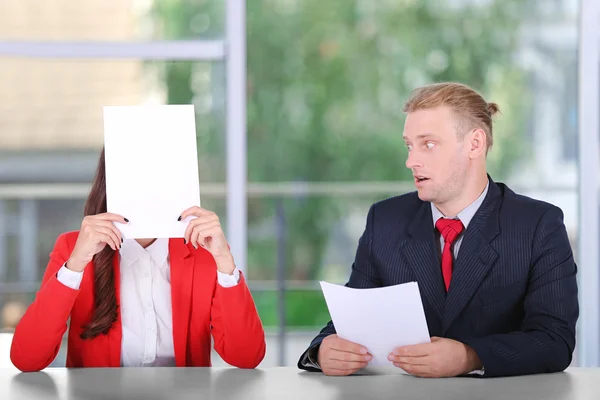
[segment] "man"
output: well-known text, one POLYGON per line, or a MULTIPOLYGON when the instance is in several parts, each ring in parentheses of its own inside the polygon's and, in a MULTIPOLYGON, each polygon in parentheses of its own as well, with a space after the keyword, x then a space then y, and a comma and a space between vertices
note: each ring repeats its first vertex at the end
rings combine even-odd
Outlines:
MULTIPOLYGON (((471 88, 457 83, 440 83, 419 88, 412 93, 404 109, 407 114, 404 130, 404 139, 408 148, 406 166, 412 170, 417 191, 378 202, 370 208, 347 286, 355 288, 372 288, 417 281, 419 286, 432 343, 396 348, 389 356, 394 365, 413 375, 424 377, 444 377, 470 375, 487 377, 518 375, 561 371, 570 365, 575 344, 575 327, 579 312, 575 264, 560 209, 550 204, 516 194, 502 183, 495 183, 486 172, 486 155, 492 144, 492 115, 499 110, 496 104, 487 102, 471 88)), ((371 357, 366 348, 337 337, 334 325, 330 321, 299 360, 298 368, 323 372, 328 375, 349 375, 366 366, 371 357)), ((401 304, 389 304, 390 318, 394 317, 394 308, 401 309, 401 304)), ((375 336, 379 327, 372 327, 375 336)))

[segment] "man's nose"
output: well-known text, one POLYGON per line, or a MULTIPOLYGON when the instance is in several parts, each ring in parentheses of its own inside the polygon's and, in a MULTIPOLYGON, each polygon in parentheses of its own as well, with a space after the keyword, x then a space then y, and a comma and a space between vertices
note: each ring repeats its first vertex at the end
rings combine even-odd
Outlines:
POLYGON ((410 151, 407 158, 406 163, 406 167, 410 169, 419 168, 417 167, 422 167, 422 163, 417 155, 414 151, 410 151))

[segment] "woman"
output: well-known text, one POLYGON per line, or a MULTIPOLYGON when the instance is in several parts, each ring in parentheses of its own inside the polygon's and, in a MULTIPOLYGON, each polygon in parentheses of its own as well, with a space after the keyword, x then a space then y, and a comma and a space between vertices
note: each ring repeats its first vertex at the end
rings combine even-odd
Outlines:
POLYGON ((183 221, 190 216, 196 216, 188 223, 184 239, 146 239, 124 240, 114 223, 126 224, 130 221, 122 216, 106 212, 105 166, 103 149, 91 191, 85 206, 85 215, 79 231, 63 233, 57 239, 39 291, 15 330, 11 348, 11 361, 21 371, 38 371, 48 366, 56 357, 70 317, 66 367, 170 366, 211 366, 211 334, 217 352, 228 363, 239 368, 254 368, 262 361, 266 348, 263 328, 243 274, 236 268, 217 215, 199 207, 192 207, 184 211, 178 220, 183 221))

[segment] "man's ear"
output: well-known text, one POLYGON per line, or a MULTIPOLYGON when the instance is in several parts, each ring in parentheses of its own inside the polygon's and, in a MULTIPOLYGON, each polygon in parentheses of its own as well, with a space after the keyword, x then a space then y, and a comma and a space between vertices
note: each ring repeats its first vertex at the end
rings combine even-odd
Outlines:
POLYGON ((487 147, 487 137, 485 133, 482 129, 478 128, 471 132, 468 136, 468 144, 469 158, 474 159, 480 157, 481 155, 485 155, 487 147))

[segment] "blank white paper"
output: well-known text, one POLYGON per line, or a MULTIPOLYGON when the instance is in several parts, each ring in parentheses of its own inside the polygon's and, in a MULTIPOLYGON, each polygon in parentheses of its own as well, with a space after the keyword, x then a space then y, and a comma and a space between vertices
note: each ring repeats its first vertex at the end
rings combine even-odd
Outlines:
POLYGON ((368 366, 366 372, 396 371, 400 373, 406 373, 395 366, 386 358, 397 347, 431 342, 417 282, 413 282, 391 286, 367 289, 357 289, 320 281, 321 286, 334 326, 339 337, 364 346, 373 357, 368 366))
POLYGON ((183 221, 176 221, 180 214, 189 207, 200 206, 200 196, 194 107, 190 105, 153 105, 149 106, 104 106, 104 130, 106 173, 107 211, 119 214, 130 220, 128 224, 115 223, 125 238, 182 238, 190 218, 183 221))

